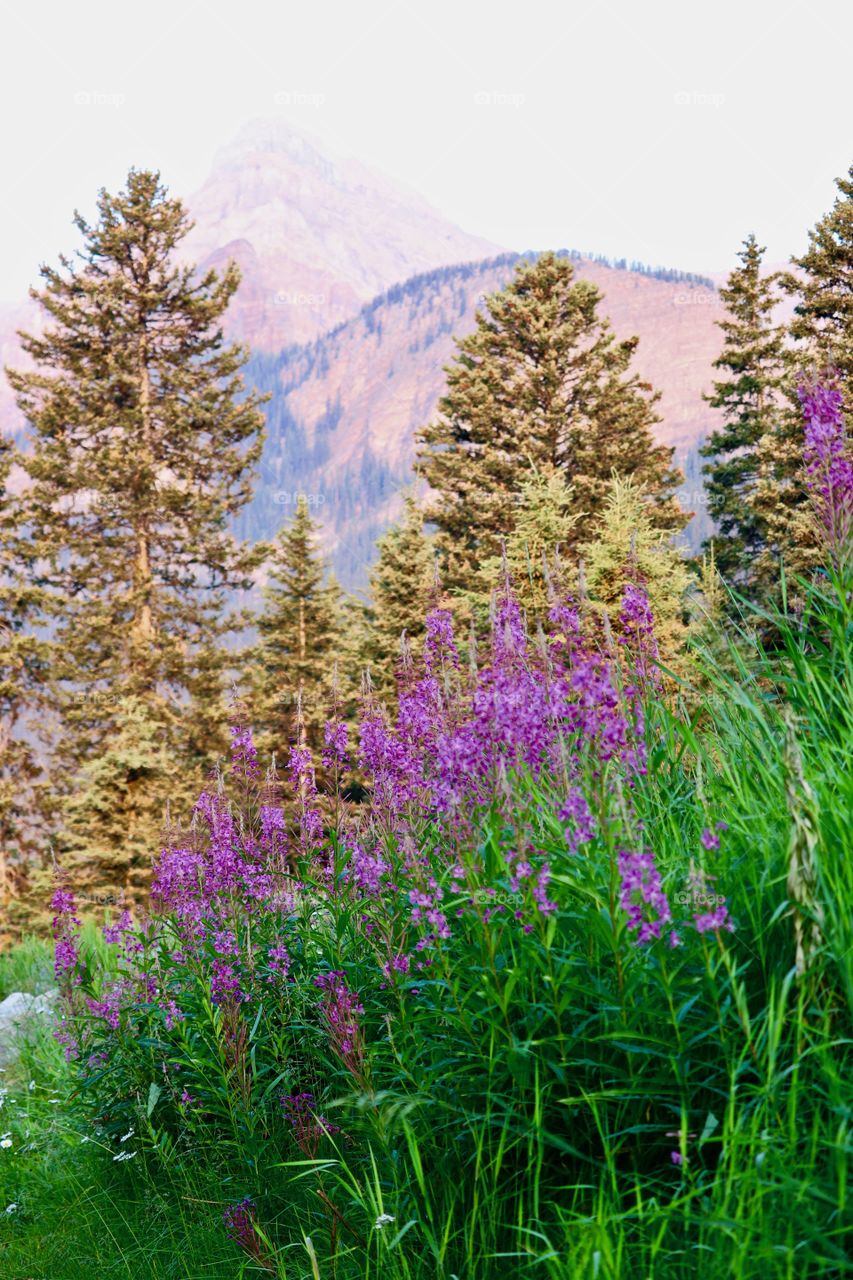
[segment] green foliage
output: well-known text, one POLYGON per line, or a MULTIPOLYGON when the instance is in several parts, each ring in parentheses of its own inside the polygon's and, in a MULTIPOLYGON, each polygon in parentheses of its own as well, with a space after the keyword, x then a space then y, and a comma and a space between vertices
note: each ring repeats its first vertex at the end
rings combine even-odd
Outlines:
MULTIPOLYGON (((251 1194, 272 1275, 406 1280, 515 1274, 669 1280, 737 1276, 745 1280, 820 1280, 853 1276, 846 1249, 853 1026, 853 769, 853 616, 848 595, 829 582, 809 590, 805 616, 774 618, 782 649, 731 647, 726 662, 704 655, 707 694, 688 712, 655 700, 647 705, 649 766, 631 801, 681 914, 708 909, 709 897, 726 896, 736 933, 684 931, 680 948, 634 946, 617 903, 616 844, 609 822, 574 855, 566 851, 558 779, 511 778, 511 804, 486 816, 458 880, 442 855, 442 833, 427 819, 414 835, 419 856, 442 889, 448 914, 465 898, 477 903, 421 972, 380 974, 406 931, 406 914, 389 921, 370 900, 322 890, 299 897, 283 928, 271 917, 233 922, 253 999, 244 1006, 213 1001, 204 965, 173 1027, 150 999, 127 1008, 116 1036, 93 1011, 77 1079, 79 1101, 64 1113, 98 1136, 85 1194, 70 1194, 49 1153, 28 1155, 30 1186, 7 1183, 27 1212, 5 1229, 20 1257, 37 1230, 32 1207, 46 1203, 37 1179, 53 1177, 75 1208, 76 1243, 54 1246, 53 1276, 77 1277, 76 1248, 122 1275, 231 1276, 248 1258, 213 1231, 222 1206, 251 1194), (507 879, 496 897, 486 889, 510 850, 528 840, 548 853, 558 911, 524 934, 511 918, 516 896, 507 879), (340 969, 364 1006, 363 1037, 350 1055, 335 1050, 313 975, 340 969), (305 1149, 279 1098, 313 1092, 325 1119, 305 1149), (285 944, 291 957, 287 982, 265 966, 269 947, 285 944), (95 1242, 94 1219, 105 1214, 114 1243, 95 1242), (700 837, 724 820, 718 848, 700 837), (115 1155, 136 1152, 118 1180, 115 1155), (143 1204, 153 1211, 150 1236, 140 1226, 143 1204), (164 1262, 166 1239, 184 1261, 164 1262), (200 1239, 211 1250, 207 1263, 196 1262, 200 1239)), ((165 922, 144 961, 165 999, 177 937, 165 922)), ((91 947, 88 979, 106 997, 117 966, 117 948, 91 947)), ((604 807, 614 796, 591 755, 590 791, 604 807)), ((412 853, 389 833, 383 854, 393 868, 412 853)), ((335 844, 338 884, 349 854, 335 844)), ((50 1129, 57 1113, 30 1122, 50 1129)))
POLYGON ((20 502, 7 490, 13 456, 10 444, 0 437, 0 947, 13 914, 19 914, 13 904, 20 896, 26 880, 27 867, 41 836, 39 768, 33 741, 33 715, 38 709, 47 672, 46 646, 33 632, 32 624, 42 597, 33 579, 33 552, 26 542, 20 502))
POLYGON ((767 545, 766 523, 754 506, 761 462, 769 462, 767 442, 760 450, 761 439, 778 435, 781 417, 790 411, 781 393, 785 377, 783 330, 773 322, 773 311, 778 299, 778 274, 761 274, 764 250, 750 234, 739 254, 741 265, 730 273, 727 284, 720 292, 729 315, 718 323, 724 335, 723 352, 713 364, 727 375, 714 383, 714 393, 706 397, 709 404, 723 412, 723 426, 711 433, 700 454, 708 460, 704 470, 710 513, 718 529, 711 541, 719 571, 735 585, 756 584, 756 558, 767 545))
POLYGON ((46 735, 51 745, 54 794, 70 791, 79 767, 91 765, 73 802, 74 820, 86 835, 60 833, 59 845, 83 876, 94 852, 99 876, 130 892, 144 872, 138 856, 144 813, 148 847, 157 842, 153 814, 161 812, 167 791, 162 751, 185 766, 187 694, 197 682, 199 654, 207 670, 217 651, 220 677, 227 660, 219 642, 232 624, 225 615, 225 592, 248 587, 260 554, 234 542, 227 525, 250 496, 250 472, 261 450, 259 398, 244 392, 240 371, 246 352, 224 343, 220 322, 240 279, 236 266, 198 276, 193 265, 175 266, 175 252, 191 225, 179 201, 169 198, 156 173, 132 170, 121 194, 100 193, 96 225, 74 216, 84 244, 77 258, 42 268, 44 288, 32 293, 45 314, 44 332, 22 336, 23 347, 36 368, 8 373, 32 435, 32 448, 17 459, 28 477, 21 517, 28 539, 23 563, 35 563, 41 621, 49 631, 46 735), (105 815, 105 794, 117 803, 126 797, 133 840, 121 840, 121 814, 105 815), (123 744, 104 754, 107 741, 123 744))
POLYGON ((333 579, 327 581, 326 566, 318 545, 319 526, 311 516, 306 498, 299 498, 293 520, 282 528, 266 565, 270 580, 264 590, 264 610, 256 619, 259 640, 249 656, 247 691, 252 723, 257 732, 257 743, 266 754, 281 749, 296 736, 297 707, 301 702, 304 732, 310 745, 317 746, 332 698, 332 679, 343 627, 341 590, 333 579))
POLYGON ((627 568, 631 568, 643 583, 654 619, 655 638, 663 666, 678 666, 684 654, 689 576, 684 557, 667 532, 656 527, 650 505, 637 484, 614 474, 596 538, 579 549, 584 562, 586 590, 594 607, 607 612, 613 632, 618 634, 618 617, 627 568))
POLYGON ((488 606, 492 592, 501 584, 507 571, 517 587, 517 595, 531 622, 544 617, 549 606, 549 590, 546 564, 556 555, 575 544, 577 536, 576 526, 583 515, 572 509, 572 493, 559 469, 545 466, 527 475, 515 497, 515 513, 514 527, 504 543, 504 555, 489 558, 482 564, 481 573, 485 590, 473 596, 475 605, 479 605, 481 614, 488 606))
POLYGON ((15 991, 39 994, 52 987, 54 983, 52 960, 52 947, 44 937, 27 936, 7 951, 0 953, 0 1002, 15 991))
POLYGON ((435 574, 435 555, 432 537, 425 533, 423 513, 411 495, 405 495, 403 514, 399 522, 385 533, 377 542, 377 559, 370 574, 370 636, 367 653, 374 685, 383 694, 393 694, 395 690, 395 672, 400 660, 401 638, 404 632, 410 645, 418 645, 424 634, 424 603, 432 587, 435 574))
MULTIPOLYGON (((822 564, 821 542, 810 515, 807 488, 802 466, 803 430, 802 416, 796 394, 797 385, 807 371, 832 369, 848 385, 853 366, 853 169, 848 176, 837 180, 838 194, 833 207, 810 232, 807 252, 790 260, 794 270, 780 277, 785 292, 795 301, 794 314, 788 326, 789 344, 785 354, 787 406, 775 413, 770 429, 761 437, 756 452, 758 480, 752 505, 763 532, 764 546, 750 575, 759 586, 759 598, 776 595, 778 604, 779 562, 783 556, 790 587, 794 590, 797 577, 815 572, 822 564)), ((849 405, 844 412, 850 429, 849 405)))
POLYGON ((470 591, 480 588, 479 564, 500 555, 500 540, 512 534, 516 523, 516 497, 529 474, 539 468, 562 473, 571 494, 571 511, 585 514, 588 523, 599 518, 613 467, 635 478, 654 501, 656 523, 675 530, 686 521, 671 492, 679 477, 672 467, 672 450, 654 444, 651 431, 658 420, 654 407, 657 396, 629 368, 638 340, 616 341, 607 321, 597 314, 602 295, 590 281, 574 281, 571 261, 548 252, 531 263, 522 263, 506 289, 487 298, 475 331, 459 341, 454 363, 447 368, 447 393, 440 402, 438 419, 419 433, 418 469, 437 495, 426 514, 438 527, 448 589, 470 591))
POLYGON ((791 259, 796 271, 785 278, 786 289, 796 300, 795 313, 790 325, 791 335, 804 358, 822 367, 830 366, 836 369, 842 381, 848 385, 853 377, 853 166, 847 176, 836 179, 838 193, 833 207, 809 233, 809 244, 805 254, 791 259))
POLYGON ((147 891, 152 853, 152 833, 164 829, 167 820, 166 797, 174 797, 174 759, 169 755, 167 734, 150 715, 146 701, 137 695, 121 699, 115 709, 111 736, 97 756, 83 765, 73 790, 64 798, 62 831, 67 863, 74 868, 74 884, 79 895, 96 903, 106 901, 115 888, 116 866, 115 850, 120 850, 125 868, 122 886, 130 900, 144 900, 147 891))

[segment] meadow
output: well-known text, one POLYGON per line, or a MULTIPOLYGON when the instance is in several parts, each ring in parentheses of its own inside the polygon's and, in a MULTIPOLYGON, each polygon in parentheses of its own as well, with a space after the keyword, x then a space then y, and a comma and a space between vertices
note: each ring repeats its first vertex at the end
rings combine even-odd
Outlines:
POLYGON ((191 823, 175 825, 157 864, 149 912, 84 923, 71 886, 59 879, 54 897, 54 949, 35 939, 0 957, 0 991, 61 989, 59 1028, 38 1025, 0 1079, 0 1276, 14 1280, 276 1276, 283 1280, 480 1280, 509 1276, 611 1280, 735 1277, 789 1280, 848 1276, 853 970, 853 601, 850 589, 850 474, 839 472, 814 411, 810 469, 827 562, 812 578, 783 583, 782 608, 709 623, 693 642, 684 673, 661 672, 644 583, 627 565, 617 640, 553 572, 548 627, 530 635, 508 577, 497 594, 488 641, 462 655, 448 610, 428 607, 425 649, 404 665, 394 721, 365 689, 358 740, 333 715, 320 761, 297 744, 279 775, 256 755, 249 727, 235 706, 231 762, 199 800, 191 823), (368 781, 369 803, 352 803, 343 784, 355 758, 368 781))

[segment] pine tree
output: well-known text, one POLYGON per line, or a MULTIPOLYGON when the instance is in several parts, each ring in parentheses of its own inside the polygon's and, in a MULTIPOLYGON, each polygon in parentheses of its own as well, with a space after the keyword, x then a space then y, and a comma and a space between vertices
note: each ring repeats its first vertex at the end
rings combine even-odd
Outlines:
POLYGON ((405 632, 408 642, 417 649, 425 633, 425 619, 434 578, 434 559, 433 538, 425 533, 423 513, 412 496, 408 494, 404 500, 404 512, 399 522, 388 530, 377 542, 378 555, 370 575, 371 625, 367 656, 373 682, 378 694, 387 697, 395 692, 395 675, 400 657, 401 636, 405 632))
POLYGON ((3 925, 11 921, 12 900, 20 897, 29 878, 40 831, 38 800, 39 766, 35 746, 36 719, 41 707, 41 690, 46 674, 45 647, 32 632, 31 621, 37 615, 40 593, 32 580, 32 556, 26 557, 26 544, 22 539, 20 503, 8 489, 9 474, 14 455, 11 443, 0 437, 0 923, 0 945, 3 925))
POLYGON ((718 323, 724 335, 723 351, 713 365, 729 376, 715 382, 713 394, 705 397, 709 404, 722 411, 723 425, 712 433, 700 452, 709 461, 704 468, 710 515, 717 525, 717 532, 710 541, 718 570, 743 591, 753 579, 756 559, 768 543, 766 525, 754 503, 759 476, 759 444, 763 437, 776 432, 787 407, 781 390, 785 381, 784 331, 772 322, 777 298, 778 274, 762 276, 761 268, 764 250, 750 234, 738 256, 742 265, 732 272, 721 294, 729 315, 718 323))
MULTIPOLYGON (((763 524, 766 545, 757 557, 752 575, 762 596, 779 596, 780 562, 784 557, 789 601, 798 597, 797 576, 808 576, 823 560, 811 518, 803 468, 804 426, 796 389, 805 372, 833 370, 847 386, 853 377, 853 166, 846 177, 835 180, 838 191, 833 207, 809 233, 809 244, 805 254, 790 261, 795 270, 780 277, 783 288, 796 303, 788 331, 791 341, 786 353, 787 374, 785 384, 787 405, 759 442, 756 452, 758 476, 754 501, 755 512, 763 524)), ((848 430, 853 429, 853 415, 847 407, 848 430)))
POLYGON ((131 694, 117 700, 111 719, 111 733, 98 754, 84 763, 64 804, 62 838, 65 864, 77 868, 78 901, 100 907, 115 901, 118 893, 129 903, 143 900, 154 856, 159 849, 152 837, 166 826, 167 800, 175 795, 173 777, 175 766, 161 722, 151 714, 151 708, 144 696, 131 694), (120 881, 116 883, 116 849, 121 849, 125 860, 120 881))
POLYGON ((318 545, 319 525, 311 517, 307 501, 301 496, 292 522, 281 529, 268 562, 269 581, 263 592, 265 607, 256 620, 259 640, 250 654, 248 675, 250 715, 262 755, 277 751, 280 759, 295 738, 296 706, 301 701, 306 741, 314 749, 321 743, 321 732, 332 698, 332 677, 342 635, 342 591, 335 581, 327 578, 327 567, 318 545))
POLYGON ((654 631, 661 662, 669 668, 677 668, 682 657, 686 633, 686 599, 690 579, 684 559, 668 532, 656 527, 653 509, 635 481, 613 474, 602 518, 594 539, 579 548, 584 564, 586 589, 591 603, 599 613, 606 612, 613 632, 618 635, 618 616, 628 575, 638 576, 645 588, 654 620, 654 631))
POLYGON ((85 887, 90 866, 121 889, 134 882, 157 835, 155 817, 185 772, 186 702, 200 664, 230 625, 224 609, 228 591, 248 588, 261 554, 235 543, 227 524, 251 496, 251 468, 260 455, 262 419, 257 396, 245 393, 239 372, 247 353, 224 342, 220 321, 240 279, 235 265, 199 276, 191 266, 175 266, 175 252, 191 225, 180 201, 170 198, 155 172, 130 170, 125 190, 115 197, 101 190, 95 226, 74 215, 84 245, 76 260, 62 257, 59 268, 42 267, 43 290, 32 290, 47 316, 43 335, 22 335, 23 348, 35 361, 36 370, 8 372, 32 436, 32 449, 20 459, 30 481, 23 500, 45 599, 44 619, 51 626, 51 706, 61 729, 52 773, 56 787, 69 793, 79 770, 85 769, 66 810, 71 828, 87 831, 83 852, 72 834, 58 842, 69 849, 79 889, 85 887), (123 838, 121 812, 103 813, 103 793, 128 806, 128 827, 139 835, 123 838), (171 763, 163 775, 163 752, 171 763))
POLYGON ((504 555, 486 560, 482 567, 482 577, 486 590, 473 599, 481 614, 488 609, 492 591, 498 589, 508 571, 518 600, 527 613, 530 623, 537 619, 544 624, 550 605, 547 565, 553 561, 555 552, 562 562, 567 547, 575 546, 580 513, 573 509, 572 492, 559 469, 543 467, 527 474, 517 495, 515 524, 505 543, 504 555))
POLYGON ((843 386, 853 383, 853 165, 847 177, 835 180, 839 193, 832 208, 809 233, 809 247, 802 257, 791 259, 796 272, 786 275, 783 282, 788 292, 797 299, 790 327, 797 363, 833 367, 838 373, 843 386))
POLYGON ((597 313, 603 296, 592 282, 574 281, 571 260, 546 252, 534 262, 524 262, 504 290, 488 298, 473 333, 459 341, 454 363, 447 368, 447 393, 440 402, 438 419, 419 433, 419 470, 436 495, 425 516, 437 524, 447 586, 454 590, 479 589, 478 563, 500 554, 500 540, 514 531, 516 515, 515 497, 533 468, 557 468, 571 487, 573 511, 585 514, 588 524, 600 517, 613 467, 634 478, 653 499, 655 523, 676 530, 686 521, 672 493, 679 475, 672 467, 672 450, 653 444, 656 395, 629 368, 638 340, 616 341, 607 320, 597 313))

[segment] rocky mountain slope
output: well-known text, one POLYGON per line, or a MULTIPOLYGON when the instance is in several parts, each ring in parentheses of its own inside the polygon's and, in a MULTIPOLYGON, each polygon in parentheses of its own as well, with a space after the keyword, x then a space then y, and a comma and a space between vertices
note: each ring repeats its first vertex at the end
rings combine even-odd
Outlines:
MULTIPOLYGON (((337 570, 346 582, 357 580, 374 537, 399 511, 402 490, 411 480, 415 429, 430 420, 444 387, 443 367, 452 357, 455 339, 474 327, 476 310, 484 295, 501 288, 513 274, 519 256, 508 254, 476 263, 433 271, 391 289, 363 308, 353 319, 313 343, 272 356, 257 354, 251 363, 251 379, 274 395, 268 409, 269 434, 255 501, 244 523, 244 532, 264 536, 291 513, 297 492, 304 492, 325 526, 337 570)), ((673 446, 687 477, 682 501, 697 513, 689 541, 696 546, 704 535, 703 500, 696 449, 714 419, 701 394, 709 387, 720 338, 714 322, 723 313, 716 289, 682 279, 666 279, 574 256, 576 276, 593 280, 604 293, 603 307, 619 337, 640 336, 634 368, 661 393, 658 439, 673 446)))
POLYGON ((207 267, 232 258, 242 267, 243 283, 229 314, 229 330, 258 350, 274 351, 328 331, 390 285, 432 268, 490 256, 498 247, 483 239, 465 233, 442 217, 421 196, 352 159, 335 157, 308 135, 293 130, 279 119, 250 122, 216 157, 209 178, 188 202, 197 226, 184 243, 185 255, 207 267))

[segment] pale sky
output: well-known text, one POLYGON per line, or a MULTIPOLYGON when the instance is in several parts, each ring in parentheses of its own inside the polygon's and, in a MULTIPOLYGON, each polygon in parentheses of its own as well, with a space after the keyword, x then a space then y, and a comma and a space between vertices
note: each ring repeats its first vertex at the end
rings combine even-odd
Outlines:
POLYGON ((18 300, 36 277, 38 264, 76 247, 70 219, 75 206, 90 216, 98 187, 119 188, 130 165, 159 168, 172 192, 188 198, 206 177, 214 152, 249 119, 276 114, 415 188, 461 227, 511 249, 568 247, 700 272, 727 271, 744 236, 753 230, 776 264, 804 247, 807 229, 832 205, 835 178, 853 165, 853 77, 850 72, 853 5, 847 0, 605 0, 578 4, 568 0, 299 0, 240 0, 154 0, 130 5, 117 0, 3 0, 0 42, 0 96, 3 106, 3 183, 0 192, 0 300, 18 300))

